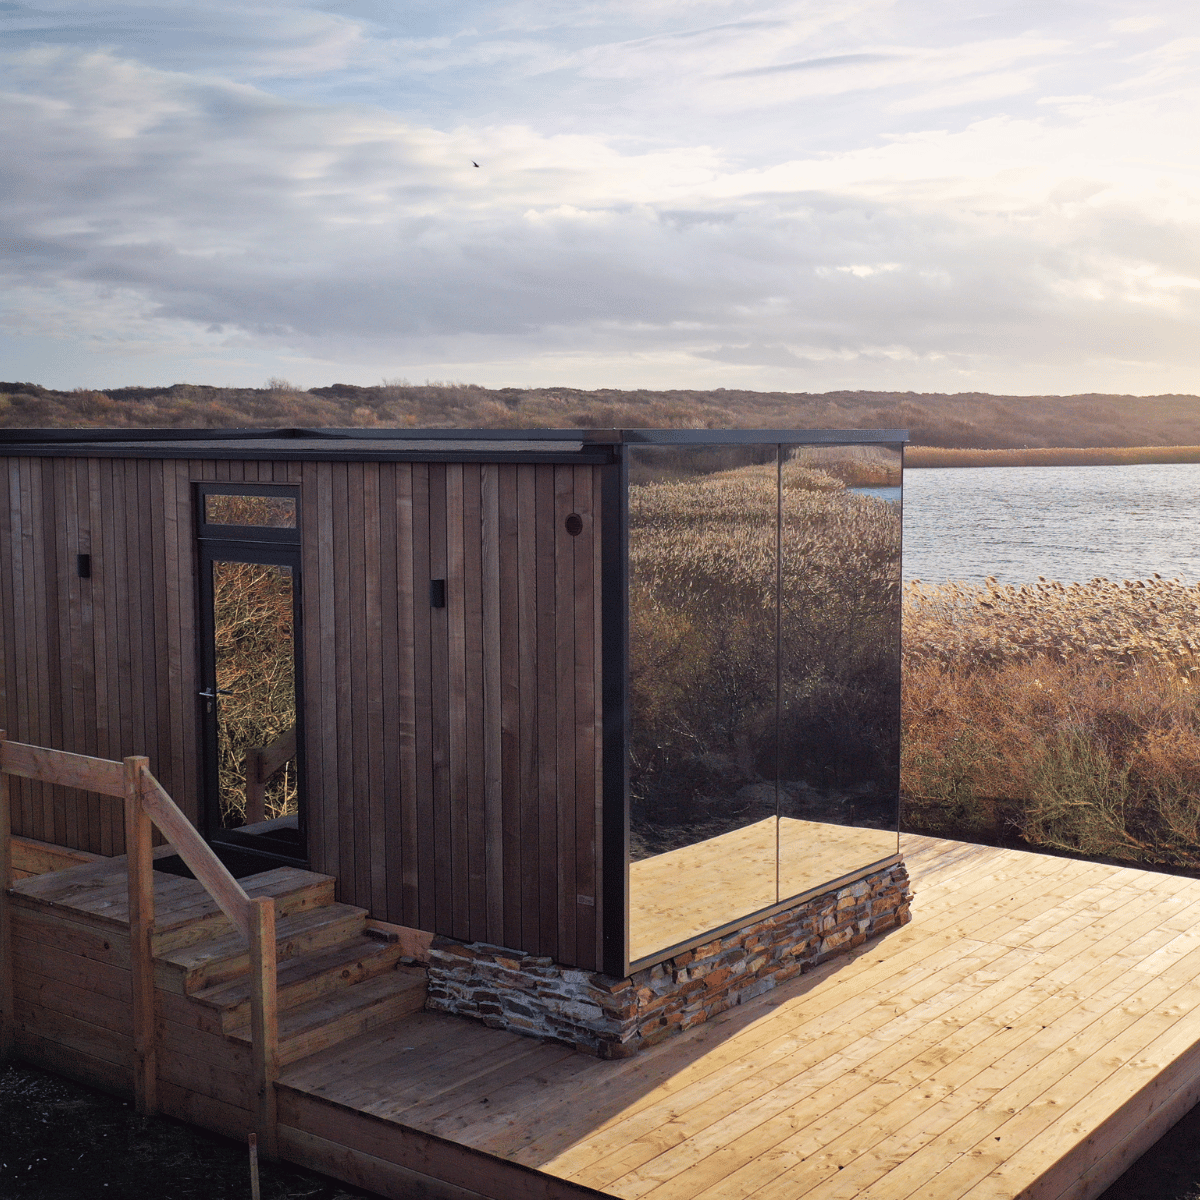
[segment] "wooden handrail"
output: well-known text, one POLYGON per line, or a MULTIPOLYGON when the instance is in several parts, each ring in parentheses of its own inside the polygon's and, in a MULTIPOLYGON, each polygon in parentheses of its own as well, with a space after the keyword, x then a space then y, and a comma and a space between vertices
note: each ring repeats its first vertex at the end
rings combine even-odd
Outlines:
POLYGON ((153 960, 154 892, 151 826, 157 826, 224 914, 248 940, 250 951, 252 1052, 254 1060, 257 1135, 265 1158, 277 1156, 276 1097, 275 1084, 278 1075, 277 986, 274 899, 249 896, 149 770, 149 760, 139 756, 117 762, 8 741, 0 729, 0 1056, 7 1057, 14 1042, 11 925, 7 893, 11 883, 11 818, 7 779, 9 773, 42 782, 124 798, 129 901, 135 1099, 139 1113, 157 1112, 157 1079, 153 960))
POLYGON ((251 938, 251 899, 149 770, 147 764, 141 767, 141 805, 208 893, 244 937, 251 938))
POLYGON ((3 745, 0 767, 4 772, 44 783, 69 787, 119 797, 126 796, 124 767, 121 762, 90 757, 6 740, 3 745))
POLYGON ((153 944, 155 918, 151 820, 141 800, 144 773, 149 765, 145 757, 127 757, 122 764, 125 783, 125 820, 134 1066, 135 1109, 141 1114, 148 1115, 158 1111, 153 944))
POLYGON ((245 755, 245 784, 246 804, 245 819, 247 824, 253 824, 265 820, 265 787, 275 773, 286 763, 297 755, 297 738, 296 727, 294 726, 267 745, 248 749, 245 755))

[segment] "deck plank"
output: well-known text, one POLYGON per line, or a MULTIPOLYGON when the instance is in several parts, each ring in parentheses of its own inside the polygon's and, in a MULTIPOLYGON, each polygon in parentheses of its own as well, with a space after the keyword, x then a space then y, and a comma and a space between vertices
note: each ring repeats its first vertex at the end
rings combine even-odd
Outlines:
POLYGON ((324 1063, 319 1055, 285 1076, 284 1085, 539 1171, 623 1200, 851 1199, 995 1200, 1016 1195, 1087 1200, 1113 1180, 1160 1110, 1168 1117, 1200 1089, 1200 881, 1080 861, 906 836, 902 841, 916 896, 911 924, 629 1060, 609 1063, 562 1051, 521 1051, 512 1035, 422 1014, 387 1029, 388 1053, 372 1033, 324 1063))
MULTIPOLYGON (((313 1136, 330 1152, 376 1156, 380 1162, 460 1184, 491 1161, 487 1190, 506 1197, 610 1196, 628 1200, 1083 1200, 1091 1200, 1200 1096, 1200 881, 1070 859, 904 837, 915 896, 913 922, 630 1059, 613 1063, 441 1014, 414 1012, 305 1057, 281 1074, 280 1109, 299 1146, 313 1136)), ((125 920, 123 863, 99 861, 16 885, 18 1041, 35 1060, 59 1062, 58 1049, 118 1068, 127 1060, 127 943, 96 932, 125 920), (56 921, 67 940, 54 950, 39 941, 56 921)), ((236 1068, 246 1057, 185 997, 160 993, 160 1023, 170 1054, 161 1083, 168 1110, 213 1128, 237 1131, 248 1119, 248 1094, 236 1068), (201 1066, 192 1079, 184 1069, 189 1055, 201 1066)), ((211 903, 196 898, 194 882, 155 875, 166 926, 204 920, 211 903)), ((331 879, 285 868, 257 877, 250 889, 302 897, 330 892, 331 879)))

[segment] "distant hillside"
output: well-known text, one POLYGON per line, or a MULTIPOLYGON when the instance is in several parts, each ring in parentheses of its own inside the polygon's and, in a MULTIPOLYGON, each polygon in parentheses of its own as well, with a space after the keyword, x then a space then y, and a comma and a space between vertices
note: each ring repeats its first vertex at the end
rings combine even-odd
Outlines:
POLYGON ((26 383, 0 383, 0 427, 105 426, 132 427, 283 427, 416 426, 528 428, 533 427, 749 427, 908 428, 916 445, 989 449, 1032 447, 1101 447, 1200 445, 1200 397, 1185 394, 1144 397, 1111 395, 1039 396, 852 391, 820 393, 757 392, 737 390, 493 389, 463 384, 392 385, 373 387, 340 384, 303 391, 278 381, 262 389, 235 389, 186 384, 61 392, 26 383))

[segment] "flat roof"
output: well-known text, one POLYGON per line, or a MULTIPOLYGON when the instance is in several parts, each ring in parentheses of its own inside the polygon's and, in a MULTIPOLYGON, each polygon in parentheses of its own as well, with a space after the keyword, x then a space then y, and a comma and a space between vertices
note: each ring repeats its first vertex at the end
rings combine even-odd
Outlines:
POLYGON ((17 456, 320 460, 466 460, 487 459, 589 462, 611 461, 618 445, 901 444, 908 442, 908 430, 886 429, 582 429, 560 430, 550 429, 340 428, 214 429, 69 427, 45 429, 0 429, 0 455, 17 456))

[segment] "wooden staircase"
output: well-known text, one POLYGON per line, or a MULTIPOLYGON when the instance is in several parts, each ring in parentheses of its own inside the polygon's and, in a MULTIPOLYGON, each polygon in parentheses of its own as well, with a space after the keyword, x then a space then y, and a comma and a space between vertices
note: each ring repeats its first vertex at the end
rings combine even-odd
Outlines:
MULTIPOLYGON (((291 868, 279 868, 242 881, 250 894, 263 894, 265 883, 285 885, 286 891, 272 890, 276 902, 277 996, 280 1065, 287 1064, 424 1007, 427 974, 404 958, 400 945, 368 934, 366 910, 333 901, 333 878, 291 868)), ((234 1043, 250 1046, 251 990, 248 947, 220 914, 189 914, 185 921, 160 924, 155 935, 155 987, 182 995, 218 1022, 221 1032, 234 1043)))
POLYGON ((278 1149, 277 1085, 279 1068, 414 1013, 425 1005, 426 976, 378 926, 368 927, 367 911, 334 901, 335 878, 284 866, 237 881, 154 777, 146 757, 132 756, 118 762, 10 741, 0 729, 0 1063, 12 1053, 109 1090, 132 1093, 139 1114, 163 1112, 235 1137, 256 1133, 261 1151, 274 1158, 278 1149), (7 779, 9 775, 124 800, 126 854, 17 879, 13 876, 11 818, 7 779), (154 870, 154 861, 173 849, 194 875, 190 878, 154 870), (154 852, 151 838, 155 826, 169 844, 154 852))
MULTIPOLYGON (((15 938, 16 1034, 22 1056, 103 1086, 127 1087, 129 1052, 129 889, 124 856, 86 863, 16 881, 9 892, 15 938)), ((158 1048, 159 1092, 163 1110, 236 1137, 256 1127, 251 1066, 252 956, 247 941, 197 881, 153 871, 155 923, 151 939, 158 1048)), ((426 995, 426 972, 404 956, 402 945, 369 928, 366 910, 334 901, 334 878, 295 868, 277 868, 240 880, 249 897, 270 897, 275 903, 276 999, 279 1065, 287 1065, 423 1009, 426 995)))

